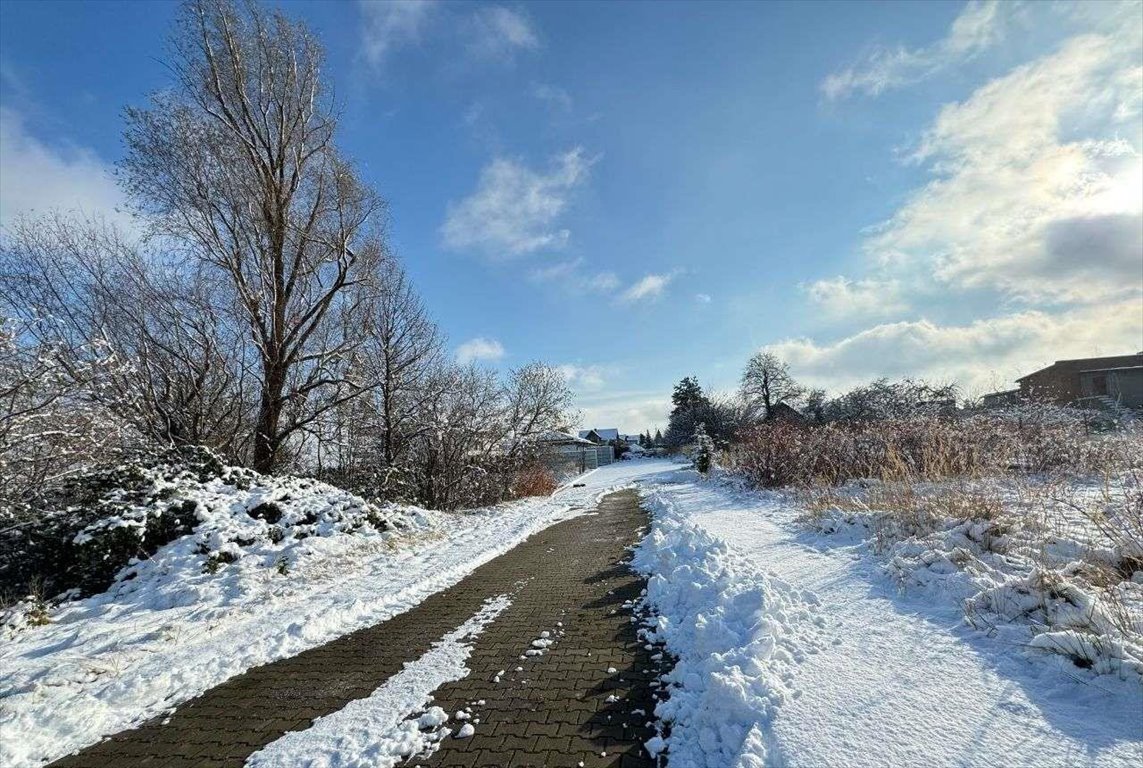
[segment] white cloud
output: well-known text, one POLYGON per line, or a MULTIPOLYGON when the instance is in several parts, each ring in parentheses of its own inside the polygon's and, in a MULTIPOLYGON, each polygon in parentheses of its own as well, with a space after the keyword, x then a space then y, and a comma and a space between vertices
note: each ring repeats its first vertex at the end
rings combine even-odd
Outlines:
POLYGON ((592 391, 602 389, 605 384, 605 371, 601 366, 595 365, 584 366, 573 364, 566 364, 557 367, 559 371, 565 378, 570 386, 578 390, 585 390, 592 391))
POLYGON ((502 6, 488 5, 478 7, 470 14, 463 5, 448 6, 433 0, 357 0, 362 19, 361 32, 361 55, 374 70, 381 68, 389 56, 402 47, 420 44, 429 31, 447 42, 451 49, 463 45, 468 61, 511 62, 518 51, 537 50, 542 46, 539 35, 526 14, 502 6))
POLYGON ((435 0, 359 0, 358 4, 363 18, 361 37, 362 54, 371 66, 378 69, 392 51, 404 45, 419 43, 425 29, 435 10, 435 0))
POLYGON ((1125 36, 1080 35, 1069 40, 1059 50, 987 83, 963 102, 945 105, 911 157, 930 166, 934 179, 917 191, 864 245, 875 262, 895 273, 910 268, 955 288, 996 290, 1023 301, 1089 301, 1139 288, 1140 253, 1143 246, 1143 164, 1139 118, 1143 88, 1142 48, 1136 32, 1125 36))
POLYGON ((694 297, 696 302, 703 304, 708 304, 712 302, 712 298, 709 294, 703 293, 696 293, 694 297))
POLYGON ((481 118, 484 112, 484 106, 479 102, 474 102, 464 111, 462 118, 465 125, 472 126, 476 124, 481 118))
POLYGON ((616 427, 624 434, 633 434, 648 430, 660 429, 665 433, 672 402, 668 397, 656 392, 609 392, 595 396, 577 398, 577 405, 581 412, 580 428, 616 427))
POLYGON ((586 281, 585 286, 589 291, 604 293, 610 293, 616 290, 620 284, 620 280, 613 272, 598 272, 592 276, 586 281))
POLYGON ((582 257, 570 260, 560 261, 549 265, 532 268, 530 275, 531 279, 536 282, 550 282, 557 281, 565 282, 569 281, 578 282, 578 273, 584 263, 582 257))
POLYGON ((950 66, 973 57, 1002 40, 1009 15, 1017 10, 1014 4, 1000 3, 995 0, 983 2, 975 0, 967 4, 944 38, 931 46, 913 49, 902 46, 889 47, 877 46, 868 51, 860 62, 842 71, 830 74, 821 84, 821 90, 828 99, 835 100, 859 91, 875 96, 887 90, 918 82, 950 66))
POLYGON ((816 281, 805 287, 806 292, 814 302, 828 313, 839 317, 884 316, 899 312, 908 307, 901 297, 901 286, 897 280, 877 280, 871 279, 853 280, 840 276, 836 278, 816 281))
POLYGON ((565 112, 571 111, 573 105, 571 97, 566 90, 558 87, 547 84, 539 83, 532 86, 532 95, 536 98, 548 104, 553 107, 565 112))
POLYGON ((658 274, 648 274, 631 285, 621 294, 621 299, 630 302, 646 299, 655 299, 662 295, 665 290, 676 276, 676 272, 658 274))
POLYGON ((52 209, 73 210, 88 214, 100 215, 129 227, 132 219, 124 211, 125 200, 112 175, 112 170, 93 150, 75 145, 49 146, 30 133, 21 114, 8 108, 0 107, 0 225, 7 225, 20 214, 43 213, 52 209))
POLYGON ((609 295, 614 293, 620 285, 620 280, 614 273, 606 271, 587 273, 587 264, 581 256, 577 258, 561 261, 549 265, 536 267, 529 274, 530 280, 540 283, 558 283, 561 288, 574 295, 593 294, 609 295))
POLYGON ((476 189, 470 196, 448 206, 446 218, 441 231, 445 246, 456 250, 474 248, 494 256, 517 256, 545 249, 558 249, 566 244, 570 235, 569 230, 558 226, 557 221, 566 209, 570 193, 586 179, 593 160, 586 158, 583 149, 577 147, 557 157, 548 172, 538 172, 513 159, 497 158, 482 170, 476 189))
POLYGON ((456 348, 455 358, 461 365, 479 361, 488 362, 494 362, 503 358, 506 350, 498 340, 481 337, 476 337, 465 342, 456 348))
POLYGON ((510 60, 517 50, 537 50, 540 46, 540 39, 526 15, 502 6, 482 6, 471 16, 468 26, 468 49, 473 56, 480 59, 510 60))
POLYGON ((916 376, 936 381, 957 380, 970 392, 978 392, 998 386, 1010 385, 1014 378, 1058 359, 1133 353, 1143 348, 1143 301, 1133 299, 1118 303, 1093 305, 1053 314, 1038 310, 985 319, 962 325, 939 325, 926 320, 881 324, 825 345, 804 338, 784 341, 766 348, 790 363, 793 373, 807 383, 837 391, 879 377, 916 376))
MULTIPOLYGON (((834 343, 794 338, 771 346, 806 382, 838 390, 881 376, 958 380, 971 393, 1011 384, 1015 377, 1058 359, 1138 351, 1143 345, 1143 122, 1143 34, 1136 5, 1102 7, 1101 14, 1065 13, 1047 20, 1072 25, 1071 36, 1049 52, 989 81, 961 101, 944 105, 905 160, 926 168, 930 180, 909 195, 891 218, 866 233, 863 245, 872 273, 861 279, 839 277, 807 285, 806 292, 818 306, 838 315, 885 317, 922 305, 938 316, 964 317, 969 306, 999 306, 998 315, 975 321, 912 319, 853 329, 834 343)), ((939 46, 906 55, 934 64, 980 50, 992 39, 986 8, 976 5, 939 46)), ((905 68, 845 86, 872 91, 917 79, 923 68, 905 68)))

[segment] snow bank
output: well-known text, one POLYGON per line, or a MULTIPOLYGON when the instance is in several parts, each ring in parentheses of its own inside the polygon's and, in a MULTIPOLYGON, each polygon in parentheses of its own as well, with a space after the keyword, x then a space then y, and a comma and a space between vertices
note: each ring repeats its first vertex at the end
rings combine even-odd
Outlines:
MULTIPOLYGON (((337 712, 317 719, 309 729, 288 733, 249 757, 246 763, 247 768, 289 768, 293 766, 312 768, 391 768, 415 755, 426 756, 452 731, 442 726, 449 716, 439 707, 429 707, 433 692, 443 684, 465 678, 470 672, 466 662, 471 652, 471 642, 511 604, 509 595, 501 595, 486 601, 480 611, 456 629, 446 634, 418 659, 410 663, 367 697, 353 701, 337 712)), ((460 727, 464 738, 475 732, 471 724, 466 723, 460 727)))
POLYGON ((652 529, 635 551, 632 567, 649 578, 644 605, 653 614, 642 634, 650 641, 662 643, 678 661, 664 679, 670 686, 669 698, 657 705, 655 713, 670 730, 668 737, 655 736, 646 747, 653 754, 668 748, 672 764, 700 768, 751 767, 771 764, 765 729, 782 703, 801 694, 794 683, 794 668, 819 647, 815 597, 761 571, 695 524, 664 495, 654 491, 644 498, 653 515, 652 529))
MULTIPOLYGON (((733 570, 748 574, 762 572, 814 594, 813 613, 829 620, 814 641, 821 649, 796 666, 795 690, 780 704, 773 720, 756 722, 729 766, 845 766, 849 768, 883 768, 888 765, 951 768, 992 765, 1020 768, 1060 767, 1116 768, 1143 764, 1143 689, 1135 682, 1111 676, 1097 677, 1054 655, 1071 673, 1063 674, 1048 663, 1029 663, 1025 650, 988 637, 964 624, 961 604, 948 593, 915 588, 900 589, 886 574, 885 561, 870 548, 870 527, 838 519, 838 533, 822 535, 805 531, 806 509, 795 496, 746 489, 721 481, 698 481, 693 472, 678 472, 657 489, 653 508, 661 515, 663 506, 748 563, 733 570)), ((699 761, 677 760, 672 749, 668 765, 705 765, 699 761)), ((696 684, 706 684, 702 675, 695 675, 696 684)))

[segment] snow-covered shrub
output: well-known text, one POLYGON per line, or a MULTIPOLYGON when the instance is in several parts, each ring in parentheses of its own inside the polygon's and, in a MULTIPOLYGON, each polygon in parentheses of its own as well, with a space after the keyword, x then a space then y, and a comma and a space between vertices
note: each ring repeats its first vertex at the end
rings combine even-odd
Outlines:
POLYGON ((37 584, 48 597, 68 590, 90 593, 104 590, 121 568, 133 557, 144 557, 172 539, 190 532, 194 522, 194 504, 174 495, 172 482, 183 477, 192 477, 199 481, 221 474, 223 465, 207 452, 172 451, 109 468, 81 472, 45 488, 17 510, 5 511, 0 538, 0 590, 10 597, 22 597, 29 584, 37 584))
POLYGON ((883 560, 885 570, 905 589, 926 591, 962 603, 970 625, 1037 652, 1054 654, 1081 668, 1133 677, 1143 673, 1143 495, 1137 473, 1129 471, 1091 481, 1040 476, 997 477, 933 482, 900 481, 848 483, 838 488, 818 487, 796 491, 799 503, 808 509, 802 522, 823 533, 849 532, 864 540, 883 560))
POLYGON ((204 571, 216 571, 237 560, 253 547, 281 548, 281 542, 366 528, 383 531, 390 525, 390 513, 354 495, 311 479, 263 476, 249 469, 225 466, 216 455, 204 449, 171 449, 149 458, 107 469, 82 473, 40 496, 23 520, 0 523, 0 586, 10 597, 23 598, 30 584, 38 584, 45 596, 93 594, 107 589, 114 581, 134 579, 132 567, 177 538, 193 535, 204 571))

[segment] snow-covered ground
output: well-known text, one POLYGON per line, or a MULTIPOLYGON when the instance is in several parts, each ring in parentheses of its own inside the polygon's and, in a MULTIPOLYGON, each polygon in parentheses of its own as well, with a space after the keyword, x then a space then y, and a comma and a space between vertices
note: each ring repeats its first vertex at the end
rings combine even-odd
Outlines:
MULTIPOLYGON (((401 613, 550 524, 583 513, 609 491, 638 484, 655 520, 635 555, 635 566, 649 576, 647 640, 663 643, 678 660, 669 677, 673 692, 656 713, 671 724, 667 737, 647 744, 652 753, 666 748, 670 765, 690 768, 788 766, 1122 766, 1143 764, 1143 688, 1127 669, 1111 675, 1076 667, 1059 655, 1032 653, 1003 632, 992 638, 966 624, 956 591, 892 577, 894 558, 873 552, 860 536, 809 531, 792 497, 744 490, 664 461, 638 460, 599 469, 545 499, 528 500, 476 512, 449 514, 408 509, 388 511, 401 524, 382 535, 356 529, 311 536, 290 551, 291 565, 285 574, 267 565, 278 550, 245 554, 214 573, 204 573, 185 541, 171 543, 139 568, 139 576, 102 595, 63 605, 44 627, 20 626, 0 646, 0 765, 35 766, 154 716, 253 666, 289 656, 401 613)), ((428 706, 436 686, 463 676, 471 642, 512 598, 491 596, 485 607, 370 695, 251 756, 254 765, 316 764, 329 766, 398 764, 412 754, 423 754, 448 733, 448 714, 428 706)))
POLYGON ((344 532, 305 538, 285 573, 245 556, 208 574, 187 536, 164 547, 140 567, 140 575, 105 593, 65 604, 51 613, 47 626, 26 626, 4 638, 0 653, 0 765, 13 768, 43 764, 159 714, 252 667, 289 656, 402 613, 543 528, 591 509, 602 494, 633 484, 639 478, 674 469, 668 461, 620 462, 584 475, 549 498, 530 499, 476 512, 444 513, 406 510, 410 524, 402 534, 383 536, 344 532))
POLYGON ((1135 677, 1082 670, 1053 655, 1039 656, 970 628, 956 599, 941 600, 931 591, 901 591, 865 543, 808 532, 796 519, 802 512, 781 495, 740 490, 720 481, 699 481, 692 471, 680 471, 645 489, 645 500, 656 516, 651 532, 638 551, 635 564, 650 576, 647 600, 660 622, 649 631, 680 659, 670 679, 676 688, 659 713, 674 721, 667 743, 671 765, 700 766, 1077 766, 1143 765, 1143 690, 1135 677))

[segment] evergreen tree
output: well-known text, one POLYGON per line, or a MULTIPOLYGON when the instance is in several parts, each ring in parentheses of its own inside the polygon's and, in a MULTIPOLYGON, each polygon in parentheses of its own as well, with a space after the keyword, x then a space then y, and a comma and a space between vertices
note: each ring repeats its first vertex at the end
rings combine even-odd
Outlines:
POLYGON ((678 414, 683 413, 701 405, 709 404, 709 400, 700 386, 695 376, 684 377, 675 387, 672 396, 674 407, 672 411, 672 417, 678 414))
POLYGON ((657 429, 655 433, 654 440, 654 447, 663 447, 663 437, 661 431, 657 429))

